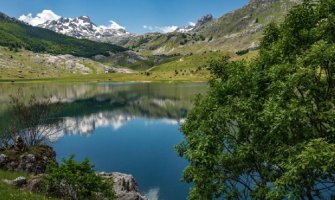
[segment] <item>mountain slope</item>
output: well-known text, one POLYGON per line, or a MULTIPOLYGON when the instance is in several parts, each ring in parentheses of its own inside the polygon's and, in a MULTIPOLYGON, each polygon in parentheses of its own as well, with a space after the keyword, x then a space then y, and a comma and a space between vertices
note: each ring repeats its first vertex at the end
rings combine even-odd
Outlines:
POLYGON ((257 32, 263 29, 263 27, 272 22, 280 22, 292 6, 299 2, 298 0, 250 0, 250 2, 242 8, 226 14, 216 20, 214 20, 210 23, 207 23, 199 27, 194 31, 207 37, 219 38, 220 37, 228 36, 229 34, 241 32, 257 32))
POLYGON ((46 29, 31 26, 17 20, 9 17, 2 13, 0 15, 0 45, 8 47, 12 49, 24 48, 31 51, 36 52, 55 54, 70 54, 75 56, 86 57, 91 57, 98 54, 105 55, 109 55, 110 52, 116 53, 117 52, 121 52, 126 50, 125 48, 105 43, 100 43, 88 40, 78 39, 60 34, 54 32, 46 29))
POLYGON ((154 54, 174 54, 179 53, 183 54, 196 53, 200 53, 211 50, 220 50, 234 52, 248 48, 252 49, 256 48, 258 42, 262 36, 262 32, 265 26, 271 22, 280 22, 284 17, 291 7, 300 2, 300 0, 251 0, 248 4, 241 8, 227 14, 217 19, 213 19, 211 15, 206 15, 197 22, 195 26, 189 26, 178 29, 174 32, 166 34, 158 33, 153 33, 137 36, 130 40, 125 46, 131 48, 148 53, 152 52, 154 54))

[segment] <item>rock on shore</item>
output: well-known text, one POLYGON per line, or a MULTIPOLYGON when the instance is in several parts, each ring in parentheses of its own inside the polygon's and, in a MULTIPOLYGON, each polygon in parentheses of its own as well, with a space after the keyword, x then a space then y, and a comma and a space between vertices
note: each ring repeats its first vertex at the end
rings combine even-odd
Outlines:
POLYGON ((101 173, 97 173, 103 178, 109 180, 113 180, 114 183, 113 188, 115 193, 118 200, 148 200, 146 197, 141 195, 139 188, 137 183, 132 175, 115 172, 111 173, 107 173, 103 172, 101 173))

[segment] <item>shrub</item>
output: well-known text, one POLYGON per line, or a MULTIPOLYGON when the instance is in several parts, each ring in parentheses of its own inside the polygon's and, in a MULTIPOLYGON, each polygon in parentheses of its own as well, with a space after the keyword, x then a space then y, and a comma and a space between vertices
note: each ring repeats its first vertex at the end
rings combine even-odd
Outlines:
POLYGON ((90 164, 89 160, 85 159, 84 161, 80 162, 75 161, 73 156, 67 159, 63 159, 63 163, 59 164, 55 163, 55 162, 49 165, 46 172, 48 175, 44 177, 45 187, 45 191, 49 194, 56 197, 63 198, 69 198, 74 200, 81 199, 100 199, 106 198, 111 199, 115 199, 113 190, 113 186, 112 182, 104 181, 100 176, 96 175, 94 170, 94 166, 90 164))

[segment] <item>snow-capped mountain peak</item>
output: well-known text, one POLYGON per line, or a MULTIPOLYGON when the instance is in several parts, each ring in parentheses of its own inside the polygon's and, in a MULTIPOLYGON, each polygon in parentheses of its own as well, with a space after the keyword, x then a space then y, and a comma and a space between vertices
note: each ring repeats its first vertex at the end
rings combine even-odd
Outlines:
POLYGON ((121 26, 114 21, 111 20, 109 26, 98 26, 94 23, 91 20, 88 16, 82 16, 74 18, 68 18, 62 17, 56 20, 50 20, 38 25, 37 26, 55 31, 56 32, 71 36, 78 38, 93 39, 108 38, 115 37, 119 37, 127 35, 130 35, 130 33, 126 31, 124 27, 121 26))

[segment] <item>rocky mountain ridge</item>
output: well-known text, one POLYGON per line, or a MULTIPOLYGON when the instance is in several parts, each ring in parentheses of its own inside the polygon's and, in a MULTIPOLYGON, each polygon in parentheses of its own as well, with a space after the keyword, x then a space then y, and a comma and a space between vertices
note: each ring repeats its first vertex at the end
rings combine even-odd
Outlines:
POLYGON ((209 14, 205 15, 196 22, 198 23, 191 24, 193 23, 189 23, 189 25, 182 27, 177 28, 174 32, 185 33, 189 33, 195 30, 199 27, 213 20, 213 15, 209 14))

